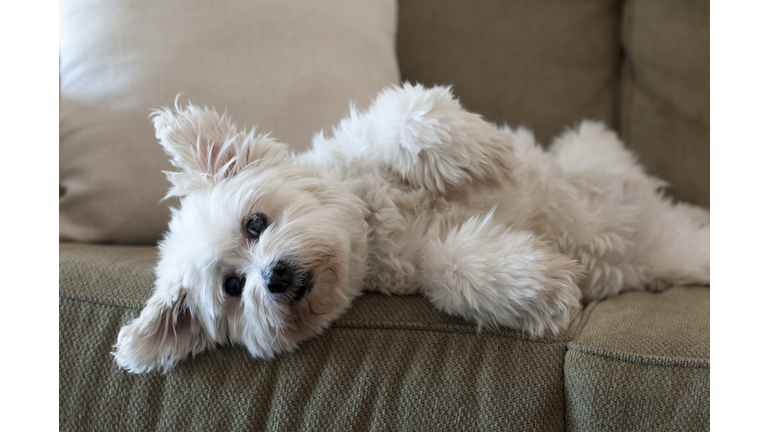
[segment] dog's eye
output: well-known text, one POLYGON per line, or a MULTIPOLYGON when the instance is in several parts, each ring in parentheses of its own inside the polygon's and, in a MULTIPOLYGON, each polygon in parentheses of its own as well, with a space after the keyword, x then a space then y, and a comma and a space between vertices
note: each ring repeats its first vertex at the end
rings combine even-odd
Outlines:
POLYGON ((245 225, 245 229, 250 236, 257 239, 268 225, 268 221, 265 215, 261 214, 257 214, 248 218, 245 225))
POLYGON ((242 278, 236 277, 228 277, 224 282, 224 289, 228 294, 236 297, 241 295, 243 289, 244 281, 242 278))

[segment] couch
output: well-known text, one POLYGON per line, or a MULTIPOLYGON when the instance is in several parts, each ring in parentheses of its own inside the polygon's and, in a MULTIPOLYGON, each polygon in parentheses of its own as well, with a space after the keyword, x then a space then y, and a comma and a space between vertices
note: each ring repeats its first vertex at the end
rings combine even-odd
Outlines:
MULTIPOLYGON (((422 296, 387 296, 368 292, 355 300, 348 312, 320 336, 302 344, 298 350, 269 360, 254 359, 240 346, 223 346, 183 362, 167 373, 131 374, 119 368, 109 355, 120 328, 138 316, 152 290, 157 251, 153 243, 157 236, 97 235, 69 228, 78 219, 67 213, 81 184, 66 177, 79 173, 66 164, 72 149, 62 131, 61 158, 59 333, 59 418, 61 430, 575 430, 709 430, 710 400, 709 286, 674 287, 662 292, 633 291, 585 305, 562 334, 535 338, 511 329, 485 329, 437 311, 422 296)), ((709 207, 709 2, 690 0, 674 2, 659 0, 510 1, 408 0, 391 9, 397 32, 391 36, 398 69, 385 79, 451 85, 463 104, 494 122, 530 126, 543 144, 582 118, 600 119, 615 128, 651 174, 667 180, 670 197, 709 207)), ((62 124, 85 104, 64 106, 70 87, 62 72, 62 124)))

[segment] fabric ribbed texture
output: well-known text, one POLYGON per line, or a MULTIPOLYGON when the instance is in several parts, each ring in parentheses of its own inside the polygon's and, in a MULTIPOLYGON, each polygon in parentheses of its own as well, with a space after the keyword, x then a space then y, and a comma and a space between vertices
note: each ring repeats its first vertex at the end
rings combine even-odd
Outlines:
POLYGON ((709 289, 701 287, 678 287, 659 293, 635 291, 596 304, 580 335, 569 344, 565 359, 566 410, 568 430, 580 431, 681 430, 701 431, 709 429, 710 391, 709 367, 710 343, 709 289))
POLYGON ((392 296, 366 294, 357 299, 348 313, 322 335, 302 344, 297 351, 268 361, 252 359, 242 347, 222 347, 183 362, 167 374, 133 375, 119 369, 109 354, 121 326, 139 315, 141 305, 151 293, 156 248, 60 244, 60 426, 62 430, 405 430, 561 430, 565 427, 563 363, 567 342, 580 330, 588 313, 578 314, 567 333, 556 338, 533 339, 511 330, 483 330, 479 335, 474 325, 440 313, 420 296, 392 296))
POLYGON ((62 296, 132 308, 141 308, 152 293, 155 278, 154 267, 157 263, 157 248, 150 246, 99 245, 75 243, 60 243, 59 248, 60 296, 62 296))

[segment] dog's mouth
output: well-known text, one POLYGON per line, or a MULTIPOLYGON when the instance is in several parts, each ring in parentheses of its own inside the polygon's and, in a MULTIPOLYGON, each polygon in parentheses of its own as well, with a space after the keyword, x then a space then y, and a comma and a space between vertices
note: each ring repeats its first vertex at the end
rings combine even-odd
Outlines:
POLYGON ((308 270, 303 273, 301 282, 293 297, 293 301, 298 301, 302 299, 305 295, 311 291, 314 286, 314 273, 310 270, 308 270))

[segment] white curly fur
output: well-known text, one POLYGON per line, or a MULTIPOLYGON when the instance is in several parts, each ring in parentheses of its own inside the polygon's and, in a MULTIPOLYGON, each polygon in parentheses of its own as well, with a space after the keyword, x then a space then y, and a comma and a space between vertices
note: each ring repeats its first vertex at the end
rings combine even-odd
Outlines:
POLYGON ((485 326, 508 326, 537 336, 566 329, 572 311, 586 301, 614 296, 628 289, 660 289, 674 284, 709 283, 709 211, 685 204, 674 204, 662 195, 663 182, 646 175, 615 134, 599 123, 586 121, 556 139, 548 152, 541 149, 530 130, 493 127, 479 116, 465 111, 446 87, 427 88, 408 84, 383 90, 368 110, 360 112, 355 109, 329 135, 317 134, 310 151, 295 156, 270 136, 241 131, 211 109, 191 106, 156 111, 153 119, 158 139, 180 171, 167 173, 172 186, 169 194, 182 197, 160 247, 155 291, 139 317, 120 331, 114 355, 119 365, 132 372, 166 371, 179 361, 222 343, 242 343, 253 356, 270 358, 323 331, 349 307, 353 298, 366 289, 392 294, 423 293, 437 308, 485 326), (274 267, 279 260, 292 264, 297 276, 285 293, 268 290, 274 267), (245 225, 256 214, 264 214, 270 223, 257 239, 249 237, 245 225), (223 282, 234 275, 242 281, 242 295, 225 294, 223 282), (299 286, 311 277, 306 294, 298 294, 299 286))

